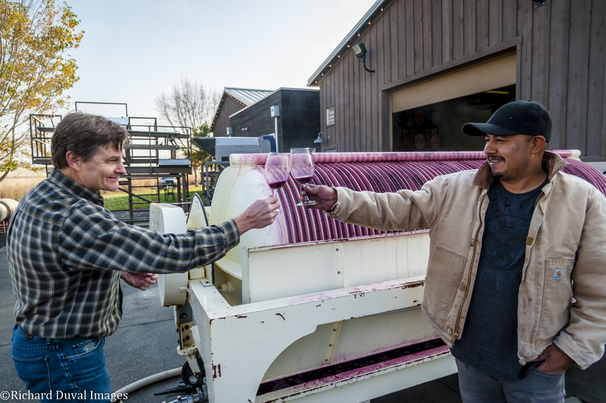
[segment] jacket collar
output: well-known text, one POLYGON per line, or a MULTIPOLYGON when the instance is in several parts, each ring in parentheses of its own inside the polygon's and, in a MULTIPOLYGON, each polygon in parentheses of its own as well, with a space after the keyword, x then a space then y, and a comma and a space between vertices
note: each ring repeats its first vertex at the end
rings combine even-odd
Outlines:
MULTIPOLYGON (((548 173, 548 179, 551 183, 556 174, 562 169, 569 164, 558 154, 552 152, 546 151, 543 156, 543 165, 548 173)), ((473 179, 473 185, 488 190, 496 178, 492 174, 488 162, 485 162, 478 170, 473 179)))

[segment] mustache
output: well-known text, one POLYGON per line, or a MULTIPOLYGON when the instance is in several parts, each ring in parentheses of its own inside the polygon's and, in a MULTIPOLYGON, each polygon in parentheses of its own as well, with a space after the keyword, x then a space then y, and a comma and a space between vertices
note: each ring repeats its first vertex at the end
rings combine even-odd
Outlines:
POLYGON ((504 161, 505 159, 501 156, 496 155, 492 154, 490 154, 486 156, 486 157, 488 161, 504 161))

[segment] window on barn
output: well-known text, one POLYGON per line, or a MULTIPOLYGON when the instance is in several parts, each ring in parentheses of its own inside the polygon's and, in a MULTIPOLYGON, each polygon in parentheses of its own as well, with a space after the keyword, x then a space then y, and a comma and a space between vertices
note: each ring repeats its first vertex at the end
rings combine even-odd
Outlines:
POLYGON ((326 108, 326 121, 327 126, 333 126, 335 123, 335 111, 334 106, 333 106, 326 108))

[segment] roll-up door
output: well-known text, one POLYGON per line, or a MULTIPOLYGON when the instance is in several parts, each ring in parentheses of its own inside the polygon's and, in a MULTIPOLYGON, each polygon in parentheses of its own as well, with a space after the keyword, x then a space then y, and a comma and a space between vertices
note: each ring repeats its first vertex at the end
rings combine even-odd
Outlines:
POLYGON ((392 113, 403 111, 417 107, 436 103, 514 84, 516 83, 516 54, 508 54, 488 61, 430 78, 422 82, 392 92, 392 113))

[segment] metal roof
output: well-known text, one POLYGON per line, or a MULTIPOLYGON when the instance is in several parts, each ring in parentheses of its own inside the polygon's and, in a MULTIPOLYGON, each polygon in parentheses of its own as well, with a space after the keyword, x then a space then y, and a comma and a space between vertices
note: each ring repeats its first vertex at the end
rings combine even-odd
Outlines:
POLYGON ((388 3, 392 0, 377 0, 373 5, 341 42, 309 79, 307 85, 312 87, 316 81, 332 62, 336 62, 336 59, 348 49, 352 45, 358 42, 357 39, 361 34, 362 32, 366 30, 372 21, 383 10, 379 8, 386 3, 388 3))
POLYGON ((223 92, 229 95, 248 106, 253 104, 264 98, 275 91, 271 90, 261 90, 238 88, 230 88, 226 87, 223 92))
POLYGON ((214 131, 215 122, 219 115, 219 112, 223 104, 226 94, 237 100, 240 103, 247 107, 253 104, 266 97, 275 91, 269 90, 247 89, 243 88, 239 88, 225 87, 220 101, 215 112, 213 120, 210 126, 210 132, 214 131))
MULTIPOLYGON (((281 87, 276 90, 271 92, 271 94, 276 93, 282 91, 319 91, 319 89, 317 88, 297 88, 281 87)), ((254 104, 253 104, 246 106, 246 107, 235 112, 231 115, 229 116, 230 118, 246 110, 254 104)))

